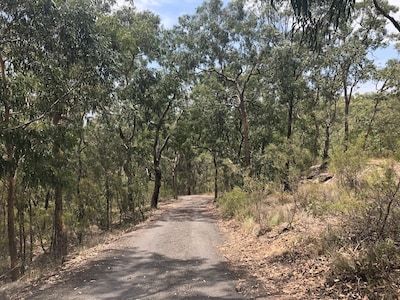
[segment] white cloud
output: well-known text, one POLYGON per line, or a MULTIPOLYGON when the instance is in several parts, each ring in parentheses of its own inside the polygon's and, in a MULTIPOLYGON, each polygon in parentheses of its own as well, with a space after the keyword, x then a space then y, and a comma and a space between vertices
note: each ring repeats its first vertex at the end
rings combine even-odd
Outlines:
MULTIPOLYGON (((140 0, 136 1, 134 0, 134 6, 139 10, 152 10, 152 8, 160 7, 161 6, 165 4, 165 3, 169 1, 151 0, 140 0)), ((116 3, 116 7, 119 7, 126 6, 130 5, 129 0, 117 0, 116 3)))
POLYGON ((156 7, 160 7, 166 1, 148 0, 137 0, 139 1, 134 1, 135 5, 139 10, 143 10, 150 9, 156 7))

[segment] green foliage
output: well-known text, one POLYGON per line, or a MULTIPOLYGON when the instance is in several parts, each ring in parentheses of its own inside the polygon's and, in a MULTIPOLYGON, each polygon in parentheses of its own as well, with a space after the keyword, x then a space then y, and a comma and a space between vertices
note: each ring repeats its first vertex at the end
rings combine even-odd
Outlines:
POLYGON ((399 220, 400 216, 400 199, 399 190, 400 182, 392 167, 388 166, 382 166, 371 173, 367 181, 367 183, 358 196, 362 202, 362 206, 359 207, 350 218, 351 222, 350 227, 351 232, 355 239, 359 241, 374 241, 388 239, 392 239, 397 241, 400 228, 399 220))
POLYGON ((219 200, 218 198, 218 203, 222 210, 225 215, 230 217, 234 217, 240 220, 244 220, 251 215, 250 210, 250 206, 252 202, 251 196, 245 191, 238 187, 234 187, 232 191, 225 192, 223 196, 219 200))
POLYGON ((339 146, 334 149, 330 163, 330 168, 336 175, 339 179, 339 181, 343 187, 348 188, 351 190, 356 191, 360 189, 362 183, 361 174, 365 165, 367 158, 365 152, 362 150, 361 141, 358 141, 358 143, 350 145, 346 152, 343 147, 339 146))
POLYGON ((289 181, 293 188, 295 188, 303 172, 311 166, 312 160, 312 156, 309 150, 296 143, 293 139, 292 141, 282 141, 279 143, 273 143, 269 144, 262 159, 263 169, 263 173, 268 179, 277 183, 281 182, 287 171, 287 163, 289 163, 289 181))
POLYGON ((392 165, 384 163, 375 159, 367 164, 368 168, 363 173, 363 185, 358 187, 358 191, 353 197, 353 201, 357 204, 343 219, 339 235, 336 239, 336 246, 333 253, 332 266, 332 277, 344 283, 357 281, 365 283, 359 287, 362 293, 369 296, 384 295, 390 299, 399 292, 388 283, 400 264, 400 250, 398 246, 398 233, 400 229, 399 222, 400 214, 399 179, 392 165))
POLYGON ((362 206, 361 200, 348 193, 348 191, 334 184, 330 185, 321 185, 321 183, 308 183, 310 184, 300 185, 294 196, 301 207, 307 212, 316 217, 322 217, 326 215, 343 215, 347 216, 351 214, 362 206))
MULTIPOLYGON (((342 124, 344 120, 342 98, 343 86, 357 84, 375 73, 365 49, 375 48, 381 42, 383 26, 380 19, 368 14, 354 31, 344 23, 318 54, 308 51, 300 41, 301 37, 285 24, 293 24, 293 16, 286 11, 255 3, 254 11, 242 1, 233 1, 225 5, 221 0, 205 1, 193 16, 183 16, 175 29, 163 30, 159 17, 147 11, 139 12, 133 6, 110 11, 107 1, 41 1, 4 0, 0 9, 1 62, 0 95, 2 101, 0 111, 0 190, 1 232, 6 237, 7 186, 6 175, 16 174, 15 216, 19 218, 14 227, 17 235, 30 227, 34 246, 49 252, 54 234, 55 188, 62 188, 63 218, 72 242, 80 241, 95 228, 106 230, 124 221, 137 221, 143 218, 149 204, 155 171, 161 171, 163 180, 160 197, 171 197, 176 191, 180 194, 212 192, 216 184, 224 193, 219 202, 225 214, 246 221, 249 227, 256 221, 263 229, 292 221, 298 204, 316 217, 331 213, 354 214, 351 235, 380 242, 383 238, 397 242, 395 235, 400 229, 397 221, 400 217, 396 180, 393 172, 385 171, 365 179, 366 153, 382 156, 398 156, 400 119, 397 81, 398 63, 392 60, 380 74, 379 81, 387 83, 388 89, 367 97, 353 97, 350 113, 350 137, 347 151, 341 148, 343 137, 342 124), (342 185, 339 191, 314 186, 298 187, 299 180, 316 161, 325 141, 322 133, 327 121, 331 127, 332 169, 342 185), (282 183, 290 184, 292 193, 282 191, 282 183), (375 103, 378 103, 375 118, 371 118, 375 103), (369 137, 364 138, 371 123, 369 137)), ((391 249, 376 247, 366 257, 375 264, 380 264, 373 255, 389 256, 391 249)), ((29 243, 20 238, 21 252, 29 243)), ((0 248, 5 250, 7 239, 1 238, 0 248)))

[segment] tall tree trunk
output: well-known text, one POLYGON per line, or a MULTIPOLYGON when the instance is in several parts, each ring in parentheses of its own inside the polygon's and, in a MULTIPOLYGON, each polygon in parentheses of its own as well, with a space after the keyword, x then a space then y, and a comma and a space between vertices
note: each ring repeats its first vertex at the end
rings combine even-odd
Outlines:
POLYGON ((33 260, 33 251, 34 237, 34 233, 33 216, 32 203, 32 199, 30 199, 29 202, 29 237, 30 243, 29 254, 29 258, 30 264, 33 260))
POLYGON ((294 96, 292 92, 288 103, 288 117, 287 132, 287 136, 286 136, 288 140, 290 140, 292 136, 293 120, 294 101, 294 96))
POLYGON ((78 237, 78 243, 81 244, 83 240, 84 228, 83 223, 85 215, 85 206, 82 199, 81 194, 80 188, 81 180, 83 176, 83 169, 82 156, 83 146, 82 148, 83 141, 83 137, 81 134, 78 146, 77 155, 78 153, 78 171, 77 178, 76 191, 78 202, 78 214, 77 218, 79 226, 77 235, 78 237))
POLYGON ((344 115, 344 144, 343 144, 345 153, 348 149, 349 145, 349 124, 350 104, 351 102, 353 89, 355 85, 355 83, 349 87, 346 79, 348 76, 349 69, 350 67, 348 65, 346 73, 343 80, 343 87, 345 104, 344 115))
POLYGON ((217 154, 213 153, 213 160, 215 172, 214 179, 214 201, 217 201, 218 197, 218 166, 217 162, 216 155, 217 154))
POLYGON ((123 132, 121 127, 119 127, 119 133, 120 137, 124 144, 126 151, 126 155, 125 160, 123 164, 123 168, 125 175, 128 179, 127 181, 128 189, 127 202, 128 207, 132 214, 133 220, 135 223, 136 215, 135 208, 135 204, 132 187, 133 181, 133 177, 134 175, 132 169, 132 150, 135 136, 136 128, 136 119, 134 119, 133 127, 130 136, 126 136, 123 132))
POLYGON ((349 119, 350 103, 350 99, 347 95, 347 93, 345 93, 345 107, 344 126, 344 150, 347 151, 349 146, 349 119))
MULTIPOLYGON (((287 139, 289 142, 292 138, 293 117, 294 103, 294 96, 293 92, 291 92, 288 104, 289 105, 288 110, 288 114, 287 135, 287 139)), ((285 168, 283 176, 283 183, 284 191, 291 191, 290 181, 289 179, 290 167, 290 163, 289 159, 288 159, 285 164, 285 168)))
MULTIPOLYGON (((17 246, 15 228, 15 214, 14 210, 15 202, 16 172, 15 167, 8 171, 6 176, 6 180, 8 184, 7 201, 7 221, 8 243, 9 253, 10 259, 11 277, 13 281, 17 280, 19 274, 17 269, 18 259, 17 246)), ((11 111, 11 107, 9 106, 8 99, 9 94, 8 87, 8 82, 6 74, 6 65, 4 59, 0 53, 0 61, 2 81, 3 85, 2 88, 2 92, 4 99, 4 126, 7 127, 10 123, 11 111)), ((7 160, 11 165, 14 159, 14 151, 13 146, 10 142, 6 142, 7 160)))
POLYGON ((239 99, 239 104, 238 108, 240 116, 242 128, 243 145, 244 149, 244 154, 243 163, 244 167, 246 167, 250 166, 251 158, 250 142, 249 133, 249 129, 247 113, 245 105, 244 95, 242 94, 241 94, 239 99))
POLYGON ((54 220, 54 233, 52 245, 52 250, 55 258, 62 258, 67 255, 67 238, 66 233, 64 228, 63 215, 62 187, 58 184, 55 188, 55 197, 54 220))
POLYGON ((329 157, 329 150, 331 141, 330 137, 331 131, 331 126, 334 122, 336 118, 337 106, 337 100, 334 98, 335 96, 333 91, 331 94, 332 95, 333 105, 333 109, 330 107, 328 107, 327 118, 325 124, 325 134, 324 147, 322 157, 323 162, 327 161, 329 157))
POLYGON ((172 175, 172 179, 174 195, 174 199, 178 199, 178 182, 177 173, 179 161, 179 154, 177 153, 175 153, 174 163, 173 166, 172 175))
POLYGON ((192 178, 193 180, 192 171, 191 173, 192 167, 191 161, 190 158, 187 162, 185 171, 186 175, 186 193, 187 195, 191 195, 192 193, 192 178))
MULTIPOLYGON (((54 228, 52 244, 52 251, 55 258, 62 258, 67 255, 67 234, 64 227, 63 216, 63 200, 62 198, 63 190, 61 182, 61 178, 58 178, 58 181, 55 185, 54 189, 55 193, 55 197, 54 218, 54 228)), ((56 142, 54 142, 53 147, 53 154, 56 160, 60 159, 61 153, 60 145, 56 142)), ((58 125, 61 119, 61 113, 57 112, 53 118, 53 125, 56 126, 58 125)))
POLYGON ((330 119, 326 121, 325 126, 325 134, 324 147, 323 151, 322 160, 325 161, 329 158, 330 137, 330 131, 331 121, 330 119))
POLYGON ((15 214, 14 210, 15 202, 15 192, 16 180, 14 171, 9 171, 7 180, 8 184, 7 211, 7 215, 8 241, 10 261, 11 277, 13 281, 17 280, 19 273, 17 268, 18 260, 17 245, 15 229, 15 214))
POLYGON ((133 182, 133 177, 129 177, 131 178, 128 178, 128 183, 127 181, 128 187, 128 199, 130 210, 132 214, 132 218, 134 223, 136 223, 136 205, 135 200, 133 194, 133 190, 132 186, 133 182))
POLYGON ((153 165, 155 173, 154 187, 152 196, 151 201, 151 208, 157 208, 158 204, 159 195, 162 182, 162 172, 160 166, 160 162, 158 158, 154 159, 154 165, 153 165))
POLYGON ((20 201, 18 205, 18 211, 17 216, 18 214, 19 228, 19 255, 21 262, 20 271, 21 269, 20 274, 24 275, 24 272, 26 264, 26 243, 25 224, 24 205, 25 204, 20 201))
POLYGON ((368 138, 372 130, 374 121, 375 121, 376 115, 378 111, 379 100, 379 96, 378 98, 377 96, 375 100, 373 112, 369 121, 366 132, 364 138, 363 146, 363 150, 367 149, 366 148, 368 138))
POLYGON ((153 166, 155 174, 155 177, 153 193, 151 201, 151 208, 157 208, 158 204, 160 190, 162 183, 162 173, 160 165, 162 154, 168 143, 170 136, 168 135, 164 141, 162 145, 160 145, 160 132, 164 123, 167 113, 172 106, 172 102, 169 102, 168 106, 165 109, 157 124, 156 125, 156 129, 153 146, 153 166))
POLYGON ((106 170, 105 172, 105 180, 106 198, 106 229, 109 230, 111 229, 112 219, 112 214, 111 216, 112 210, 112 197, 110 187, 108 172, 106 170))
POLYGON ((312 117, 314 121, 315 132, 312 149, 313 159, 315 161, 319 154, 319 143, 318 143, 320 135, 320 125, 315 114, 315 112, 312 112, 312 117))

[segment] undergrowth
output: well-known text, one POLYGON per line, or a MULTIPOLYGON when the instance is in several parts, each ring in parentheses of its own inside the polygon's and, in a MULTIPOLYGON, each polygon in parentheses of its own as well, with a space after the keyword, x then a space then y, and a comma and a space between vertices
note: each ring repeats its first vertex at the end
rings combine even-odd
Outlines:
POLYGON ((328 227, 317 236, 310 235, 302 240, 304 248, 317 255, 327 257, 330 262, 330 271, 326 273, 326 282, 331 296, 338 297, 345 295, 358 295, 367 299, 398 299, 400 290, 400 180, 395 171, 395 161, 387 160, 372 164, 356 148, 348 150, 344 156, 342 152, 332 157, 329 171, 334 174, 334 180, 322 183, 316 181, 299 184, 297 189, 289 193, 283 192, 277 185, 267 184, 256 184, 248 180, 248 184, 241 188, 237 187, 225 194, 219 202, 226 216, 237 218, 249 227, 256 223, 263 230, 270 230, 285 223, 287 228, 305 221, 304 216, 322 220, 333 217, 337 224, 335 228, 328 227))

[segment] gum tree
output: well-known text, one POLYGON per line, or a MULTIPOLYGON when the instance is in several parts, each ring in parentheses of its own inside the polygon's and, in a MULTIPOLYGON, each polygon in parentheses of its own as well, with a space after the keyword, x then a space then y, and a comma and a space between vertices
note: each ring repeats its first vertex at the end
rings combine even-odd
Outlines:
POLYGON ((176 49, 181 52, 182 64, 190 67, 195 72, 207 72, 223 84, 230 96, 224 100, 226 104, 236 108, 238 113, 238 120, 240 124, 242 140, 239 151, 242 158, 242 165, 246 167, 250 166, 251 158, 250 130, 249 126, 248 105, 253 99, 254 82, 260 79, 260 70, 265 58, 270 50, 274 29, 266 24, 265 18, 258 18, 257 14, 245 5, 245 1, 238 0, 230 2, 225 8, 221 0, 212 0, 199 7, 195 15, 180 17, 180 24, 175 29, 178 36, 176 40, 176 49))

